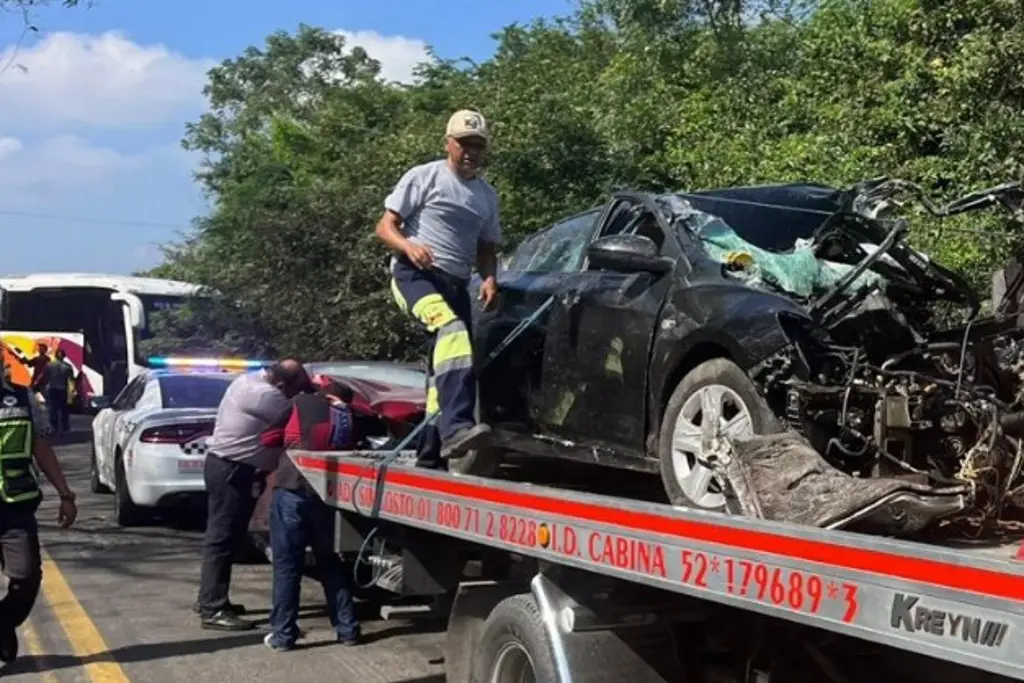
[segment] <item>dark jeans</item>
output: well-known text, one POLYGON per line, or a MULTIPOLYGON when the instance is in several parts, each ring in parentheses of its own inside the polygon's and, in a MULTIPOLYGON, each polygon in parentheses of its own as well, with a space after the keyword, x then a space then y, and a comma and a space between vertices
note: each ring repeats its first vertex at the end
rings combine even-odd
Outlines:
POLYGON ((309 489, 294 490, 275 488, 272 492, 269 516, 273 569, 272 607, 270 615, 270 624, 276 645, 289 646, 294 645, 299 633, 297 624, 301 585, 307 545, 311 546, 318 569, 330 620, 338 639, 346 641, 355 639, 359 634, 359 623, 355 620, 349 571, 333 549, 333 529, 332 522, 335 511, 323 502, 309 489))
POLYGON ((9 581, 6 594, 0 602, 0 633, 8 632, 16 629, 27 619, 33 607, 39 591, 42 576, 40 550, 35 512, 38 506, 38 502, 10 505, 0 504, 0 563, 9 581))
POLYGON ((266 485, 266 474, 249 465, 224 460, 212 454, 208 454, 204 465, 204 480, 207 499, 207 518, 204 541, 198 602, 201 616, 207 618, 227 607, 234 552, 246 540, 249 523, 258 500, 266 485))
POLYGON ((46 398, 50 425, 53 430, 58 431, 69 431, 69 417, 68 394, 67 389, 60 389, 48 388, 46 391, 46 398))

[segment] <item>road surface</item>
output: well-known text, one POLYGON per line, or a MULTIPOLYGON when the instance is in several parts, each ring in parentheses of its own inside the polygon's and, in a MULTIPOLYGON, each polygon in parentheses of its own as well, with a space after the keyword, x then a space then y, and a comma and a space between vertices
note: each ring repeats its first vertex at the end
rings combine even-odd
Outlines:
POLYGON ((236 633, 201 630, 192 609, 198 585, 201 529, 161 522, 143 528, 122 530, 113 522, 111 496, 91 494, 88 489, 89 443, 88 417, 75 417, 74 430, 57 449, 69 483, 78 495, 79 519, 73 528, 64 532, 56 527, 57 498, 50 487, 39 514, 44 556, 44 581, 39 601, 27 624, 20 630, 21 657, 0 672, 10 683, 67 683, 82 681, 97 683, 195 683, 199 681, 298 683, 332 681, 359 683, 443 683, 442 624, 423 620, 381 620, 376 613, 361 613, 366 643, 353 648, 334 644, 318 584, 306 580, 303 587, 303 614, 299 624, 308 634, 295 651, 276 653, 261 644, 266 631, 271 575, 269 564, 235 565, 231 599, 244 605, 261 624, 256 631, 236 633))

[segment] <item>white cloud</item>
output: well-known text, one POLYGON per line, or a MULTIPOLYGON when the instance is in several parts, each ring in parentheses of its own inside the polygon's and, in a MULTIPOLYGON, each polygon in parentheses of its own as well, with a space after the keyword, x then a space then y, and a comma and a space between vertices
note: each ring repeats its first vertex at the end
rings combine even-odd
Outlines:
POLYGON ((2 137, 0 140, 0 161, 18 152, 22 148, 22 144, 19 139, 11 137, 2 137))
POLYGON ((381 63, 381 75, 385 80, 407 83, 413 81, 413 68, 428 58, 427 45, 424 41, 400 36, 385 36, 375 31, 356 31, 338 30, 334 32, 344 37, 348 48, 358 46, 363 48, 369 56, 381 63))
POLYGON ((110 127, 151 125, 166 122, 178 122, 202 109, 204 102, 201 91, 206 80, 206 72, 215 62, 205 59, 191 59, 160 45, 143 46, 133 42, 120 33, 112 31, 95 36, 61 32, 50 34, 36 45, 13 54, 14 46, 9 46, 0 53, 0 64, 13 63, 0 77, 0 123, 21 128, 75 124, 110 127))
POLYGON ((103 185, 118 173, 147 166, 145 155, 127 155, 114 150, 96 146, 75 135, 59 135, 33 144, 25 144, 14 138, 0 138, 0 195, 6 202, 31 205, 40 202, 46 203, 48 198, 57 198, 67 190, 95 188, 103 185))

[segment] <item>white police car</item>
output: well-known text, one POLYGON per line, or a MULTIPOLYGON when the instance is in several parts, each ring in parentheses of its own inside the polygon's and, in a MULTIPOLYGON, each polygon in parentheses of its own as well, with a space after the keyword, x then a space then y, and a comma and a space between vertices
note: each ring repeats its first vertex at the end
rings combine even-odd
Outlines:
POLYGON ((147 364, 150 368, 135 378, 110 402, 104 397, 93 398, 93 406, 99 410, 92 423, 92 451, 90 484, 93 492, 113 492, 116 519, 120 526, 142 524, 154 511, 187 508, 203 500, 204 486, 203 473, 207 439, 212 433, 219 403, 231 381, 241 374, 267 365, 261 361, 222 359, 150 358, 147 364))

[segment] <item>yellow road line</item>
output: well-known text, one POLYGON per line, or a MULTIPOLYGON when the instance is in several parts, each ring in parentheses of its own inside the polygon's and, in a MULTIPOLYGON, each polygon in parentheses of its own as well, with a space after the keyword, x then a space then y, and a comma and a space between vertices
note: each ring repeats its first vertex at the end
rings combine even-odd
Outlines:
POLYGON ((21 628, 21 635, 27 652, 35 658, 35 668, 39 673, 43 683, 57 683, 58 680, 55 672, 43 668, 43 665, 39 658, 45 655, 45 651, 39 634, 36 630, 31 621, 26 621, 21 628))
POLYGON ((59 622, 71 646, 73 653, 80 659, 88 677, 94 683, 130 683, 123 669, 110 652, 102 636, 74 594, 65 578, 53 560, 43 551, 42 556, 42 567, 43 571, 42 592, 47 603, 59 622))

